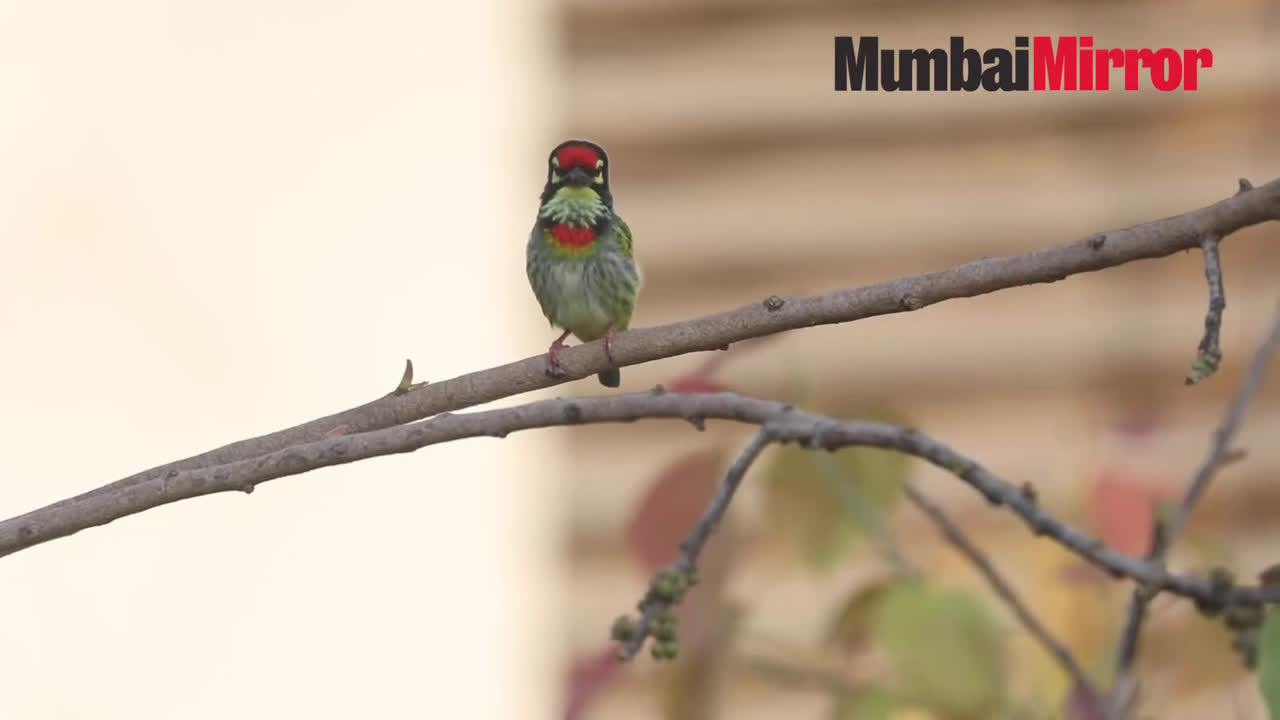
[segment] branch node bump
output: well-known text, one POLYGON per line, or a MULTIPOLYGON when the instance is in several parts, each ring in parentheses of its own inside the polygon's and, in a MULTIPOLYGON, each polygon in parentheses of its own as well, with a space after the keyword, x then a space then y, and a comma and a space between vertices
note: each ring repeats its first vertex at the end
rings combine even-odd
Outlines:
POLYGON ((771 295, 763 300, 763 305, 768 312, 776 312, 782 309, 785 304, 785 300, 776 295, 771 295))
POLYGON ((1087 239, 1087 244, 1090 249, 1096 251, 1102 249, 1106 243, 1107 237, 1105 233, 1098 233, 1087 239))
POLYGON ((664 385, 660 384, 656 384, 650 391, 650 395, 659 396, 666 394, 667 391, 664 385))
MULTIPOLYGON (((1235 581, 1234 576, 1229 569, 1221 567, 1214 567, 1210 572, 1208 577, 1210 592, 1210 598, 1196 598, 1195 603, 1197 610, 1208 617, 1214 617, 1229 607, 1239 607, 1233 605, 1229 606, 1230 593, 1235 581)), ((1228 626, 1234 629, 1240 629, 1233 626, 1234 619, 1229 612, 1228 616, 1224 619, 1228 626)))
POLYGON ((1239 632, 1253 630, 1259 627, 1265 619, 1266 614, 1262 607, 1255 605, 1233 604, 1228 606, 1223 614, 1223 622, 1229 629, 1239 632))
POLYGON ((1028 481, 1022 484, 1020 490, 1022 497, 1032 504, 1036 504, 1038 501, 1038 492, 1034 485, 1028 481))
POLYGON ((575 403, 568 403, 564 409, 564 415, 565 419, 568 424, 578 424, 582 419, 583 415, 581 407, 575 403))
POLYGON ((1221 468, 1240 461, 1247 457, 1248 451, 1242 447, 1224 452, 1220 458, 1218 458, 1216 467, 1221 468))
POLYGON ((1243 193, 1254 189, 1254 187, 1248 179, 1242 177, 1238 179, 1238 189, 1237 194, 1243 193))
POLYGON ((921 298, 911 293, 904 293, 899 299, 899 306, 905 310, 912 311, 922 308, 925 304, 921 298))

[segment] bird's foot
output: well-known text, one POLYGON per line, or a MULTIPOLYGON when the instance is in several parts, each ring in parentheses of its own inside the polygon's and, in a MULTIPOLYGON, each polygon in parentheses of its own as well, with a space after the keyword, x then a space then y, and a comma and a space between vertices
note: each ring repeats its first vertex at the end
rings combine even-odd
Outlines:
POLYGON ((603 339, 604 341, 604 350, 608 359, 612 365, 616 366, 617 362, 613 354, 613 343, 616 332, 614 327, 610 326, 606 331, 603 339))
POLYGON ((545 371, 548 376, 555 378, 563 377, 566 373, 559 363, 558 358, 559 351, 564 347, 563 341, 568 334, 567 330, 549 346, 547 358, 547 366, 545 371))

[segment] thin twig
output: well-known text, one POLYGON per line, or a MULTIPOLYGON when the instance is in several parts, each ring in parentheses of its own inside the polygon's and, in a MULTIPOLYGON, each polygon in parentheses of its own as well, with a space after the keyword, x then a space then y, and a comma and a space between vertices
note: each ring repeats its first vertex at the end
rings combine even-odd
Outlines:
MULTIPOLYGON (((680 552, 675 567, 679 572, 687 574, 695 572, 697 558, 714 529, 718 527, 737 489, 753 463, 772 440, 771 430, 766 422, 730 466, 700 518, 679 546, 680 552)), ((624 661, 631 659, 639 651, 650 634, 654 621, 673 606, 675 602, 652 589, 642 603, 642 613, 634 627, 632 637, 622 645, 618 657, 624 661)))
POLYGON ((1220 345, 1220 334, 1223 312, 1226 305, 1223 278, 1221 267, 1219 249, 1220 238, 1209 234, 1201 244, 1208 290, 1208 307, 1204 322, 1204 333, 1199 345, 1197 355, 1185 380, 1185 384, 1189 385, 1198 383, 1214 373, 1218 369, 1222 356, 1220 345))
POLYGON ((906 484, 903 489, 907 498, 929 517, 940 530, 945 539, 960 551, 973 564, 1000 598, 1007 604, 1019 621, 1056 661, 1071 678, 1077 690, 1084 694, 1086 700, 1094 704, 1100 704, 1102 698, 1097 688, 1065 645, 1048 630, 1031 611, 1008 582, 1002 576, 982 551, 978 549, 940 507, 911 484, 906 484))
POLYGON ((1270 325, 1266 334, 1256 349, 1245 379, 1233 400, 1221 425, 1215 433, 1208 453, 1193 475, 1184 498, 1169 525, 1165 538, 1166 546, 1174 541, 1181 533, 1193 508, 1203 495, 1216 470, 1224 464, 1231 452, 1230 446, 1242 423, 1249 404, 1261 386, 1269 361, 1280 343, 1280 302, 1276 303, 1270 325))
POLYGON ((818 456, 816 460, 823 480, 834 493, 846 512, 869 532, 883 560, 897 576, 907 578, 920 576, 920 572, 908 561, 899 543, 885 523, 881 513, 877 513, 869 505, 867 495, 857 482, 847 482, 831 457, 818 456))
POLYGON ((392 393, 365 404, 275 432, 239 441, 185 459, 167 463, 47 506, 38 512, 92 502, 173 473, 217 466, 264 456, 321 439, 339 429, 349 435, 383 429, 587 377, 612 367, 623 367, 694 352, 715 351, 746 340, 792 330, 920 309, 946 300, 977 296, 1008 288, 1058 281, 1071 275, 1099 270, 1139 260, 1163 257, 1199 246, 1207 233, 1223 239, 1240 228, 1280 219, 1280 180, 1273 181, 1184 214, 1106 232, 1045 249, 1010 256, 986 258, 950 268, 817 295, 782 298, 775 296, 732 310, 657 327, 632 329, 616 335, 611 362, 599 341, 567 348, 558 356, 563 375, 549 377, 544 354, 429 384, 416 384, 406 393, 392 393))
MULTIPOLYGON (((1184 497, 1171 519, 1156 518, 1146 561, 1154 566, 1161 565, 1170 547, 1181 533, 1193 508, 1203 495, 1216 470, 1238 455, 1230 446, 1242 423, 1248 404, 1259 389, 1270 358, 1280 343, 1280 302, 1277 302, 1267 333, 1257 347, 1244 381, 1229 405, 1223 420, 1215 432, 1206 455, 1191 477, 1184 497)), ((1139 585, 1131 596, 1124 627, 1116 654, 1116 676, 1121 679, 1131 673, 1136 659, 1141 630, 1149 602, 1157 590, 1139 585)))

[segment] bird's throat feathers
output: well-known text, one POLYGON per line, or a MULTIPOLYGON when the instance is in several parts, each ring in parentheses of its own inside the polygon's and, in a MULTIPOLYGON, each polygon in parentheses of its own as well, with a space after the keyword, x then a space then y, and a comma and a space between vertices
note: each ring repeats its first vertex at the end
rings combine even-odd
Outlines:
POLYGON ((539 214, 546 224, 546 236, 558 249, 574 253, 582 252, 591 248, 598 236, 597 228, 612 214, 606 203, 594 189, 587 187, 561 187, 543 203, 539 214))
POLYGON ((544 200, 540 209, 540 217, 552 223, 566 223, 582 227, 595 226, 608 217, 610 213, 610 207, 597 191, 589 187, 560 187, 544 200))

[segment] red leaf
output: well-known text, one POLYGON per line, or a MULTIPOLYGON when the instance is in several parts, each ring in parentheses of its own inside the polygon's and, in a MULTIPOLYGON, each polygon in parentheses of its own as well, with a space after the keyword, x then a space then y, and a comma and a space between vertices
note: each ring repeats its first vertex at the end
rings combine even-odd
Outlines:
POLYGON ((1097 530, 1103 542, 1122 552, 1134 555, 1142 555, 1147 551, 1151 538, 1154 520, 1154 503, 1173 494, 1165 483, 1152 478, 1141 478, 1104 468, 1091 490, 1088 504, 1097 530))
MULTIPOLYGON (((675 561, 679 554, 679 544, 700 519, 726 468, 724 453, 722 449, 707 449, 692 453, 674 462, 662 471, 634 513, 627 531, 627 543, 636 559, 643 564, 646 573, 653 573, 675 561)), ((732 567, 739 539, 728 514, 713 532, 697 559, 698 583, 674 609, 680 629, 680 655, 694 657, 713 634, 716 624, 710 619, 723 613, 722 591, 732 567)))
POLYGON ((722 449, 699 450, 676 461, 663 470, 633 513, 627 532, 627 546, 648 572, 654 572, 675 560, 678 554, 678 544, 699 519, 724 471, 724 455, 722 449))
POLYGON ((734 345, 731 350, 715 352, 691 371, 666 384, 668 391, 692 393, 697 392, 727 392, 728 387, 712 379, 712 375, 728 360, 762 345, 780 336, 780 334, 773 334, 740 342, 734 345))
POLYGON ((620 666, 616 659, 616 649, 611 646, 603 649, 595 654, 578 660, 570 669, 566 691, 565 720, 577 720, 581 717, 589 702, 612 678, 617 672, 620 666))

